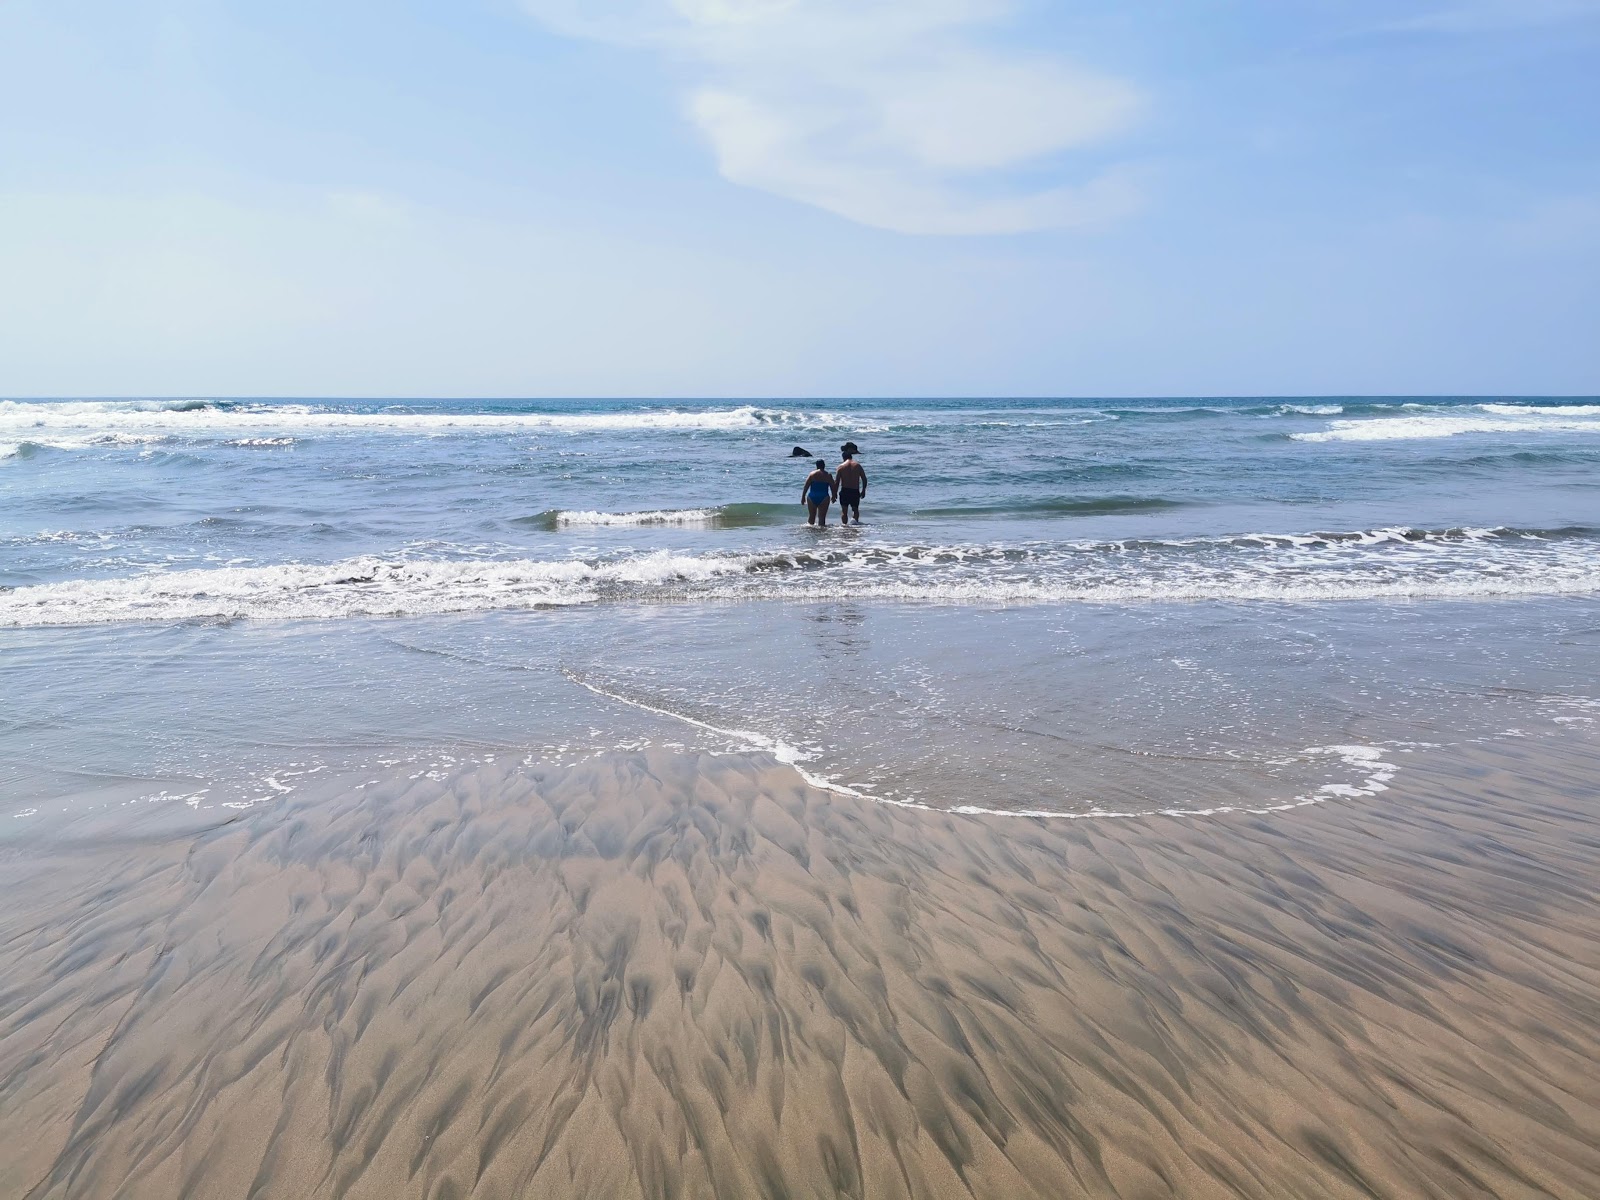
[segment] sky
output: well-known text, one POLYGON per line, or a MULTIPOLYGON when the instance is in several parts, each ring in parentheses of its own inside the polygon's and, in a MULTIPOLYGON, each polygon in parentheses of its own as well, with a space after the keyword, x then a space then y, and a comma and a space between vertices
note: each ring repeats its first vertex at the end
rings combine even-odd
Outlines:
POLYGON ((649 396, 670 397, 1600 394, 1600 0, 340 0, 0 0, 0 396, 649 396))

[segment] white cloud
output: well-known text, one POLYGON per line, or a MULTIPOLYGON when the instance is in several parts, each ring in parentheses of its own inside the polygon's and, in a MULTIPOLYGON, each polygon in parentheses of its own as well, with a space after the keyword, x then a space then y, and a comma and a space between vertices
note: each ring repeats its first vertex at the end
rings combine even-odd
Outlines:
POLYGON ((1136 172, 1121 166, 1075 175, 1065 153, 1105 143, 1133 125, 1143 104, 1139 91, 1123 80, 1077 68, 1055 57, 980 47, 977 36, 1007 10, 998 0, 632 0, 579 6, 576 0, 525 0, 533 14, 565 34, 653 48, 671 57, 687 74, 685 113, 706 138, 725 179, 812 205, 864 224, 916 235, 1010 233, 1107 223, 1138 207, 1136 172), (1040 185, 1040 173, 1057 177, 1040 185))

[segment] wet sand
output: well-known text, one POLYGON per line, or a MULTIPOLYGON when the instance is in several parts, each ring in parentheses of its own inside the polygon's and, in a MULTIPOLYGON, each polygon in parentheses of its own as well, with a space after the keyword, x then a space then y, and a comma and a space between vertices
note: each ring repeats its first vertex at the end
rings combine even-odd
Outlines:
POLYGON ((7 1197, 1036 1197, 1595 1197, 1600 1179, 1600 752, 1577 737, 1402 759, 1405 771, 1385 795, 1266 817, 1069 821, 958 817, 891 808, 816 790, 769 758, 644 752, 563 769, 483 764, 444 778, 384 777, 204 830, 12 841, 0 855, 0 1195, 7 1197))

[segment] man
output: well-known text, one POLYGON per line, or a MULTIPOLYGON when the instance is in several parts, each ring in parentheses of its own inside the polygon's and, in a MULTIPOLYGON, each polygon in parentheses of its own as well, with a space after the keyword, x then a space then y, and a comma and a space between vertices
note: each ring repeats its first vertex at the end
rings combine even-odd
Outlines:
POLYGON ((854 458, 859 449, 852 441, 840 447, 845 459, 835 473, 841 521, 848 526, 853 512, 857 524, 860 523, 859 504, 867 489, 867 476, 865 470, 854 458))

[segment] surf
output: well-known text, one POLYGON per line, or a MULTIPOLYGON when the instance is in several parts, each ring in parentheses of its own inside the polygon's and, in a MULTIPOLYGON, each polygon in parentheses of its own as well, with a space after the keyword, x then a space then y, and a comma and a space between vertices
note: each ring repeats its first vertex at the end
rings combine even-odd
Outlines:
POLYGON ((205 619, 312 620, 547 609, 598 603, 861 600, 876 599, 962 605, 1221 601, 1295 603, 1353 600, 1589 595, 1600 591, 1600 539, 1590 527, 1543 529, 1466 528, 1434 530, 1397 527, 1364 531, 1242 534, 1226 537, 1014 544, 887 544, 841 539, 817 546, 718 551, 624 550, 609 555, 552 559, 366 556, 329 562, 144 570, 132 575, 25 584, 0 591, 0 624, 18 627, 205 619))
POLYGON ((549 532, 572 529, 601 528, 639 528, 673 526, 693 526, 709 528, 742 528, 793 524, 797 506, 752 502, 680 509, 628 510, 614 512, 586 510, 549 509, 533 515, 516 519, 517 523, 549 532))

